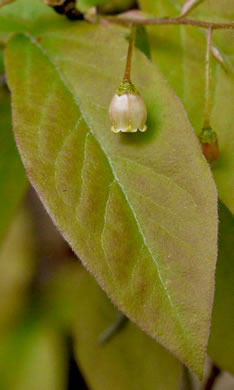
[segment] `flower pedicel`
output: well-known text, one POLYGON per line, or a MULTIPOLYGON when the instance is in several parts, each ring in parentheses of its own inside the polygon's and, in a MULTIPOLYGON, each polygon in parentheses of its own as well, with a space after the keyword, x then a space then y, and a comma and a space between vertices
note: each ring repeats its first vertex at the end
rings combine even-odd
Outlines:
POLYGON ((111 128, 112 132, 117 133, 122 132, 126 133, 128 132, 133 133, 138 131, 145 132, 147 129, 146 122, 147 116, 147 112, 145 104, 141 96, 136 88, 131 81, 131 60, 133 47, 134 43, 135 33, 135 26, 133 26, 129 44, 128 56, 127 61, 124 79, 119 86, 111 102, 109 110, 109 115, 112 126, 111 128))

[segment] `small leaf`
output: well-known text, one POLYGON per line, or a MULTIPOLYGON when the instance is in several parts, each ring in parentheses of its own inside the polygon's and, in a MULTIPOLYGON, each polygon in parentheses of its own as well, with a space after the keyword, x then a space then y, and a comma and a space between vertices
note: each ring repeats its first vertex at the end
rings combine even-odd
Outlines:
POLYGON ((84 269, 80 269, 77 276, 76 301, 80 303, 74 308, 76 315, 73 331, 76 340, 75 347, 75 351, 79 365, 89 384, 93 390, 127 390, 131 389, 138 390, 161 389, 166 390, 178 390, 181 378, 181 364, 167 351, 154 340, 148 336, 132 323, 128 322, 123 329, 106 344, 100 344, 98 340, 103 331, 111 325, 116 319, 117 311, 94 280, 84 269))
POLYGON ((233 288, 234 282, 233 268, 234 270, 234 260, 233 256, 234 250, 234 243, 233 239, 234 235, 234 219, 227 208, 219 201, 219 217, 220 221, 219 226, 219 250, 216 274, 216 286, 212 318, 211 331, 208 348, 208 352, 213 361, 222 369, 226 371, 230 371, 234 375, 234 363, 233 359, 234 351, 233 312, 234 302, 233 288))
POLYGON ((12 92, 14 112, 14 127, 19 148, 30 179, 56 224, 88 269, 92 271, 99 282, 122 311, 176 355, 201 377, 209 330, 216 251, 216 192, 209 168, 200 152, 200 146, 189 125, 182 106, 170 89, 159 72, 141 53, 137 52, 134 64, 133 80, 144 97, 149 113, 148 129, 146 133, 127 136, 111 134, 108 116, 108 110, 112 95, 122 78, 127 50, 126 30, 118 27, 108 26, 93 26, 80 22, 58 31, 41 33, 39 42, 32 37, 20 35, 11 38, 6 51, 8 79, 12 92))

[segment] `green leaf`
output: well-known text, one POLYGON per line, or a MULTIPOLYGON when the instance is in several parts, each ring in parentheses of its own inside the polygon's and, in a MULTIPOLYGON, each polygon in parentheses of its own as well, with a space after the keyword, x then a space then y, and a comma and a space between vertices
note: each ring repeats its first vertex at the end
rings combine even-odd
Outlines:
POLYGON ((27 310, 29 303, 29 292, 31 297, 31 284, 35 267, 35 243, 33 237, 33 230, 32 223, 26 210, 22 208, 15 219, 0 251, 0 367, 0 388, 4 390, 61 390, 65 389, 66 353, 63 342, 58 333, 49 327, 49 323, 42 321, 38 311, 38 304, 33 303, 33 309, 28 314, 27 310))
POLYGON ((150 59, 151 59, 151 57, 149 45, 148 38, 146 30, 144 26, 137 26, 136 31, 136 35, 135 46, 140 50, 150 59))
POLYGON ((198 142, 191 130, 182 106, 170 89, 158 70, 138 51, 134 61, 133 81, 143 94, 149 113, 148 130, 145 134, 117 135, 111 133, 108 112, 109 103, 123 75, 127 49, 126 30, 110 26, 92 26, 85 23, 74 23, 61 31, 40 33, 40 42, 29 36, 20 35, 11 38, 6 51, 6 59, 9 83, 12 93, 14 112, 14 128, 19 149, 31 181, 56 224, 88 269, 92 272, 116 305, 134 321, 175 354, 201 377, 209 330, 216 251, 216 192, 209 168, 201 153, 198 142))
POLYGON ((27 296, 27 290, 32 280, 32 276, 34 269, 34 243, 32 235, 32 227, 27 212, 24 210, 20 210, 13 222, 7 235, 0 249, 0 336, 14 324, 25 309, 26 304, 28 303, 27 296))
POLYGON ((220 221, 219 228, 219 251, 216 274, 216 286, 213 309, 211 331, 208 348, 208 352, 213 361, 222 369, 228 371, 234 374, 234 361, 233 363, 234 347, 233 318, 234 297, 233 293, 234 277, 233 271, 234 267, 234 260, 233 256, 234 250, 234 243, 233 239, 234 235, 234 219, 227 208, 219 201, 219 217, 220 221))
POLYGON ((94 6, 107 3, 111 3, 113 1, 109 0, 80 0, 78 5, 80 9, 87 9, 93 6, 94 6))
MULTIPOLYGON (((0 76, 2 76, 4 72, 3 56, 3 52, 0 48, 0 76)), ((1 97, 3 93, 1 89, 1 97)))
POLYGON ((16 147, 11 126, 11 118, 10 97, 6 87, 0 87, 0 164, 0 217, 0 246, 12 220, 26 191, 27 185, 24 168, 20 159, 18 151, 16 147))
MULTIPOLYGON (((152 59, 159 67, 183 103, 192 125, 198 136, 203 126, 204 114, 205 77, 206 31, 188 26, 152 26, 147 28, 152 59)), ((213 58, 212 65, 212 100, 211 123, 213 129, 217 132, 220 150, 220 158, 213 168, 213 172, 220 198, 230 210, 234 213, 234 199, 232 190, 234 185, 234 161, 232 153, 234 146, 234 122, 232 102, 232 93, 234 82, 232 61, 233 34, 229 31, 217 31, 213 32, 214 43, 227 63, 228 73, 213 58)), ((173 16, 178 16, 181 8, 177 0, 177 6, 169 0, 141 0, 142 10, 153 13, 156 17, 173 16)), ((225 2, 213 1, 211 6, 210 2, 205 2, 197 8, 196 14, 204 21, 209 9, 211 18, 215 21, 215 13, 223 20, 221 8, 225 17, 231 16, 230 7, 225 9, 225 2)))
POLYGON ((98 6, 100 13, 113 13, 122 12, 127 10, 131 8, 134 4, 134 0, 79 0, 78 7, 82 10, 86 10, 91 7, 94 6, 98 6))
POLYGON ((53 390, 64 390, 66 387, 66 350, 61 336, 56 331, 52 329, 46 324, 33 317, 31 312, 30 316, 19 324, 2 339, 0 339, 1 344, 0 355, 0 388, 6 390, 44 390, 48 389, 53 390))
POLYGON ((178 390, 181 378, 181 364, 167 351, 154 340, 148 336, 132 323, 128 322, 123 329, 106 344, 100 344, 98 340, 100 336, 116 319, 117 311, 94 280, 84 269, 80 269, 77 278, 77 285, 78 285, 76 297, 79 303, 75 308, 76 318, 73 331, 76 340, 75 347, 75 351, 79 365, 89 384, 92 390, 126 390, 130 389, 139 390, 159 389, 168 390, 178 390))
POLYGON ((33 31, 38 33, 44 30, 46 25, 50 24, 52 30, 54 27, 55 29, 59 26, 68 25, 71 23, 63 16, 59 15, 50 7, 43 2, 43 0, 18 0, 13 3, 7 6, 0 9, 0 33, 8 34, 14 32, 29 32, 33 31))
MULTIPOLYGON (((233 6, 229 0, 224 0, 220 1, 218 0, 214 0, 211 2, 207 1, 204 1, 195 8, 193 10, 191 14, 193 18, 199 18, 203 17, 203 20, 207 20, 219 22, 222 21, 232 20, 234 16, 233 6)), ((177 10, 180 11, 185 2, 185 0, 175 0, 173 3, 177 10)))

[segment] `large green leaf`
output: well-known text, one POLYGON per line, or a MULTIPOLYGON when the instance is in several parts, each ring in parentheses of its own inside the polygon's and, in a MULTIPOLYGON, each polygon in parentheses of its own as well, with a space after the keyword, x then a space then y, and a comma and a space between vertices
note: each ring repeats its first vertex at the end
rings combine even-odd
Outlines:
POLYGON ((127 47, 124 30, 118 27, 94 26, 81 23, 56 32, 40 33, 40 43, 31 37, 20 35, 11 40, 6 51, 8 78, 12 93, 14 113, 14 127, 19 148, 30 179, 56 224, 89 270, 91 270, 109 295, 124 312, 201 376, 208 335, 213 291, 214 265, 216 257, 216 192, 207 163, 201 154, 199 145, 191 130, 182 107, 158 71, 141 53, 137 53, 134 63, 134 80, 144 96, 149 112, 148 130, 145 134, 125 135, 115 135, 111 133, 108 117, 108 106, 115 89, 122 77, 127 47))
POLYGON ((226 207, 220 202, 219 205, 219 217, 220 221, 219 230, 219 251, 216 274, 216 288, 214 300, 214 304, 212 318, 211 332, 209 341, 208 352, 214 362, 221 368, 234 374, 234 363, 233 359, 234 349, 233 315, 234 299, 233 291, 234 279, 233 271, 234 267, 234 260, 233 256, 234 250, 234 219, 226 207))
MULTIPOLYGON (((148 28, 152 59, 160 68, 183 103, 195 131, 198 135, 203 125, 205 85, 205 57, 206 45, 205 32, 193 27, 183 26, 153 26, 148 28)), ((211 124, 218 135, 220 150, 220 159, 213 169, 214 178, 218 187, 219 196, 229 209, 234 212, 234 199, 232 190, 234 185, 234 161, 232 152, 234 147, 234 138, 233 134, 234 124, 233 118, 232 95, 234 80, 231 62, 232 58, 233 36, 230 31, 217 31, 213 33, 214 42, 227 64, 229 71, 225 72, 223 68, 213 60, 212 85, 212 101, 211 124)), ((165 16, 178 16, 181 8, 178 1, 162 0, 157 1, 151 0, 140 1, 143 10, 150 12, 158 17, 165 16)), ((210 14, 210 19, 217 21, 215 14, 222 20, 231 16, 234 7, 225 7, 226 1, 213 1, 211 6, 210 2, 205 2, 193 12, 203 20, 210 14)))
POLYGON ((88 382, 92 390, 129 390, 147 390, 152 389, 157 390, 161 389, 166 390, 178 390, 181 377, 181 364, 167 351, 154 340, 148 336, 135 325, 129 322, 122 331, 106 344, 100 344, 98 341, 100 334, 114 322, 116 318, 117 311, 110 302, 92 277, 84 270, 80 269, 77 278, 78 286, 76 296, 78 304, 75 309, 76 316, 74 330, 73 330, 76 342, 75 350, 79 365, 88 382))
POLYGON ((0 245, 9 227, 10 222, 15 214, 25 192, 27 186, 25 172, 16 147, 11 126, 11 120, 10 97, 6 87, 0 87, 0 245))

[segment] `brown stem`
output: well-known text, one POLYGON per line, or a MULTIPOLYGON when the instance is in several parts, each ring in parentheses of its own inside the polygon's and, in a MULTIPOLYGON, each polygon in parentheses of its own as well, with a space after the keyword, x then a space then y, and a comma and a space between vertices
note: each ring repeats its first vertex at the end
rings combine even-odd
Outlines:
POLYGON ((99 343, 103 344, 108 342, 120 331, 124 328, 128 321, 128 319, 123 313, 119 312, 116 317, 116 318, 115 322, 100 335, 99 340, 98 338, 99 343))
POLYGON ((220 374, 221 372, 219 368, 215 365, 213 364, 210 375, 205 385, 204 390, 211 390, 217 378, 220 374))
POLYGON ((193 390, 193 384, 191 375, 187 367, 183 366, 182 382, 181 383, 180 390, 193 390))
POLYGON ((131 30, 131 33, 129 43, 128 53, 127 58, 126 67, 125 71, 124 80, 130 81, 131 79, 131 70, 132 54, 134 45, 136 29, 136 27, 133 23, 131 30))
POLYGON ((203 128, 209 128, 210 126, 210 104, 211 106, 210 97, 210 62, 211 46, 212 32, 212 28, 211 26, 208 30, 207 39, 206 59, 205 72, 205 109, 204 124, 203 128))
POLYGON ((129 17, 108 17, 104 20, 114 23, 121 24, 128 24, 128 25, 133 23, 137 25, 186 25, 197 26, 197 27, 209 29, 210 27, 213 29, 233 29, 234 27, 234 22, 226 23, 216 23, 204 21, 190 19, 178 17, 176 18, 156 18, 138 19, 134 17, 133 18, 129 17))
POLYGON ((15 0, 0 0, 0 8, 9 4, 13 3, 15 0))

